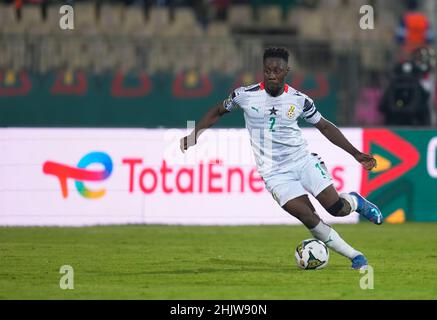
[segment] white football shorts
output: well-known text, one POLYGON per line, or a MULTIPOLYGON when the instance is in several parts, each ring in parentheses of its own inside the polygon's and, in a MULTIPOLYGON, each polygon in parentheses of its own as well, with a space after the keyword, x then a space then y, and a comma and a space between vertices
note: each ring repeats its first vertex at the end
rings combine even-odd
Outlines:
POLYGON ((327 169, 324 163, 318 155, 314 153, 312 153, 299 160, 290 167, 290 169, 282 173, 272 174, 268 177, 263 178, 267 189, 278 203, 281 207, 290 200, 309 193, 315 197, 327 187, 333 184, 332 178, 327 169))

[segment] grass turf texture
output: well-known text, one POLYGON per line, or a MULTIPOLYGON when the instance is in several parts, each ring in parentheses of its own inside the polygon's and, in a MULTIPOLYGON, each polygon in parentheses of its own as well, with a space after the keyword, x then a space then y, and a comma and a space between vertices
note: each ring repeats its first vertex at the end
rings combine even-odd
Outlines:
POLYGON ((336 230, 355 247, 365 253, 374 269, 374 290, 360 290, 360 279, 365 275, 351 269, 349 260, 331 251, 329 265, 323 270, 300 270, 294 262, 294 250, 298 242, 311 236, 303 226, 255 226, 233 227, 165 226, 123 226, 72 228, 0 228, 0 299, 7 299, 437 299, 437 224, 413 223, 376 226, 369 223, 361 223, 357 225, 336 225, 336 230), (62 265, 71 265, 74 269, 74 290, 60 290, 59 283, 61 276, 59 270, 62 265))

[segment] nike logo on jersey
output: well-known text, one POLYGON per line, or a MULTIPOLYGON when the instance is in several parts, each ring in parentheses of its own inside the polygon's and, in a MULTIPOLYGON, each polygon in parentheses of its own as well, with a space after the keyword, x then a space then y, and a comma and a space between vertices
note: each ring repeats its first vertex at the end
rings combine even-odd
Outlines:
POLYGON ((258 108, 252 107, 250 108, 254 110, 258 112, 259 112, 258 108))

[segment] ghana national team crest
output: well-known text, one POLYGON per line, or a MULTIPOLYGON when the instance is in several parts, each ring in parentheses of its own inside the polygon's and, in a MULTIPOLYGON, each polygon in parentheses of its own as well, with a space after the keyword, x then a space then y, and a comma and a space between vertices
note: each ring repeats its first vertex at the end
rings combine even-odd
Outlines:
POLYGON ((287 113, 288 118, 292 118, 294 115, 296 107, 293 105, 291 105, 287 113))

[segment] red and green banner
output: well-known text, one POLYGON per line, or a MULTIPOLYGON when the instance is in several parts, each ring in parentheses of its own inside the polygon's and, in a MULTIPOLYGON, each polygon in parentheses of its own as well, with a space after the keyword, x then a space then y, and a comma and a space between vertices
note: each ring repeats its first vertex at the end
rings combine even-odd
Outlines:
MULTIPOLYGON (((0 127, 90 127, 185 128, 187 120, 197 120, 210 108, 222 102, 234 88, 262 81, 262 74, 242 73, 232 75, 206 74, 191 70, 175 74, 165 73, 150 75, 144 72, 130 73, 117 72, 99 75, 89 74, 82 71, 61 71, 40 75, 25 71, 19 72, 0 70, 0 127)), ((287 80, 290 85, 316 99, 318 109, 330 120, 336 122, 338 106, 336 76, 332 74, 321 73, 309 74, 292 73, 287 80)), ((223 128, 244 127, 244 120, 242 114, 236 113, 223 118, 217 126, 223 128)))
POLYGON ((362 194, 379 206, 388 223, 401 223, 405 221, 437 221, 437 200, 435 196, 437 189, 437 131, 422 129, 395 130, 381 129, 363 129, 363 151, 373 154, 377 160, 379 166, 370 172, 362 171, 361 188, 362 194))

